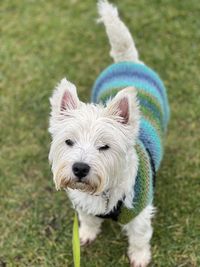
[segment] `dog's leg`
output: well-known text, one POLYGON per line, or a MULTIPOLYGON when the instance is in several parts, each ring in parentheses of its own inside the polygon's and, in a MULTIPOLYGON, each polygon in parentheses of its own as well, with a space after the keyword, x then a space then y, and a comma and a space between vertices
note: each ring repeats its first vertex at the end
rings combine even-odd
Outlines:
POLYGON ((132 61, 138 63, 143 63, 139 60, 137 48, 136 49, 134 41, 128 29, 124 23, 123 23, 118 15, 118 11, 116 7, 108 2, 107 0, 99 0, 98 5, 98 10, 100 17, 99 21, 104 23, 111 47, 111 51, 110 54, 113 58, 115 62, 126 61, 132 61))
POLYGON ((104 220, 95 216, 89 215, 80 210, 78 210, 78 212, 80 223, 79 231, 80 241, 82 246, 85 245, 89 244, 96 239, 97 235, 99 234, 101 230, 100 228, 103 221, 104 220))
POLYGON ((151 260, 150 241, 153 231, 151 224, 151 220, 152 216, 154 210, 152 206, 149 206, 143 210, 139 215, 128 224, 124 226, 124 230, 125 230, 128 237, 129 245, 128 251, 128 255, 130 260, 131 267, 146 267, 150 261, 151 260))

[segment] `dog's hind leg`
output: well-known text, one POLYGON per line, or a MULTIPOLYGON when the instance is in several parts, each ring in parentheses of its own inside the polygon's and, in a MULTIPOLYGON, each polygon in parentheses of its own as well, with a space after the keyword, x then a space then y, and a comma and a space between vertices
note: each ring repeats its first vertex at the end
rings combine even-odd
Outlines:
POLYGON ((134 219, 129 223, 124 226, 124 230, 125 230, 128 237, 129 245, 128 252, 129 260, 130 258, 131 267, 146 267, 150 261, 151 260, 150 241, 152 236, 153 230, 152 226, 151 225, 151 219, 153 215, 154 211, 154 208, 150 205, 149 205, 134 219))
POLYGON ((111 47, 110 55, 114 60, 115 62, 126 61, 130 61, 138 63, 142 63, 139 59, 138 52, 135 46, 134 40, 133 39, 129 31, 129 30, 124 23, 123 23, 118 15, 118 11, 116 7, 111 4, 106 0, 99 0, 98 5, 98 10, 100 17, 99 21, 104 23, 109 40, 111 47))

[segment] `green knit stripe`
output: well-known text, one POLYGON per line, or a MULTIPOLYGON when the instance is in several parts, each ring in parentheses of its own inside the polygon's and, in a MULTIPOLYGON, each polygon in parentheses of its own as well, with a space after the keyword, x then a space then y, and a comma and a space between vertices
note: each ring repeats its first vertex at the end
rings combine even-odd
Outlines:
POLYGON ((109 99, 113 99, 113 97, 121 90, 125 88, 123 87, 120 87, 116 88, 112 88, 108 90, 107 90, 101 94, 100 99, 98 99, 98 102, 101 102, 106 103, 109 99))
MULTIPOLYGON (((144 101, 147 105, 148 103, 147 108, 151 109, 151 110, 159 117, 160 121, 163 116, 163 112, 161 107, 159 103, 156 98, 155 98, 150 94, 146 91, 140 88, 141 89, 137 89, 137 94, 139 101, 143 101, 144 104, 144 101)), ((110 97, 111 99, 121 90, 125 88, 123 87, 118 87, 114 88, 110 88, 104 92, 100 95, 100 99, 97 100, 104 102, 102 103, 105 103, 110 97)))
POLYGON ((134 218, 148 205, 152 202, 153 198, 153 177, 150 162, 149 157, 144 147, 141 142, 136 145, 136 152, 137 150, 139 160, 138 173, 134 187, 134 191, 135 193, 133 201, 133 208, 131 209, 126 208, 128 207, 123 206, 121 210, 121 212, 118 219, 119 223, 124 224, 125 224, 129 222, 134 218))
POLYGON ((146 109, 153 113, 155 117, 157 117, 163 124, 163 111, 160 104, 155 97, 148 92, 142 89, 138 89, 137 91, 137 95, 140 102, 140 106, 145 106, 146 109))

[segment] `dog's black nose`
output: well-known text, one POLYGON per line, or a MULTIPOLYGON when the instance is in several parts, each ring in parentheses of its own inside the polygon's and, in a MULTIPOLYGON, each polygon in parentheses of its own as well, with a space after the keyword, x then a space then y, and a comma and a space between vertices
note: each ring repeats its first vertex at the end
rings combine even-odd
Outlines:
POLYGON ((88 164, 80 162, 77 162, 73 164, 72 168, 74 175, 78 177, 80 179, 81 179, 87 175, 89 173, 90 167, 88 164))

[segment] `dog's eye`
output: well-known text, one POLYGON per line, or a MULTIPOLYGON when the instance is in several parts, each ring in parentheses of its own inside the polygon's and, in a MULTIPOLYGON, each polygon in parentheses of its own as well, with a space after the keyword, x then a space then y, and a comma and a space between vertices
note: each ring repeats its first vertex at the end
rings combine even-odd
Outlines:
POLYGON ((68 139, 64 142, 69 146, 71 147, 75 144, 74 143, 72 140, 68 139))
POLYGON ((104 145, 104 146, 99 147, 99 151, 104 151, 109 149, 110 147, 108 145, 104 145))

